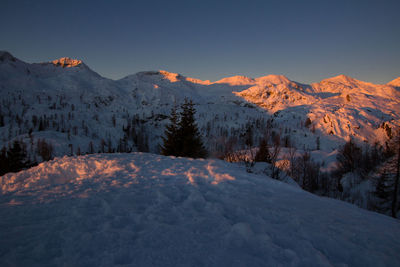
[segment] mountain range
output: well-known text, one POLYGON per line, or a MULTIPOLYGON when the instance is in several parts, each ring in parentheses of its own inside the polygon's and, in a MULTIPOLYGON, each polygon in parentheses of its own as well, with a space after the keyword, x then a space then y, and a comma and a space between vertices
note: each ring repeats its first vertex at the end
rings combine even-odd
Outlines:
POLYGON ((318 138, 320 150, 331 152, 350 138, 360 143, 384 142, 391 134, 391 129, 400 125, 400 77, 386 84, 373 84, 342 75, 330 78, 309 85, 296 82, 282 75, 269 75, 257 78, 242 76, 227 77, 215 82, 204 81, 165 71, 144 71, 115 80, 103 77, 92 70, 82 61, 68 58, 63 58, 50 62, 29 64, 18 59, 4 50, 0 55, 0 147, 6 146, 15 139, 21 139, 31 144, 27 150, 35 151, 35 140, 44 139, 53 144, 55 155, 83 153, 93 151, 132 150, 158 152, 165 125, 169 122, 168 116, 172 107, 181 103, 185 98, 192 99, 197 111, 196 118, 207 148, 213 156, 222 153, 229 142, 237 149, 244 147, 243 137, 251 128, 254 146, 270 126, 276 135, 289 137, 292 145, 307 150, 315 150, 318 138))

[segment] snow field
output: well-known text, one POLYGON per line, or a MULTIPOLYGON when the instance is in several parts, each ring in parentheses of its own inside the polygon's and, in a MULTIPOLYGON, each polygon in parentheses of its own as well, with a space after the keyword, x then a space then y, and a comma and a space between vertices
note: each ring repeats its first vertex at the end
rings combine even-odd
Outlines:
POLYGON ((236 165, 217 160, 198 160, 170 157, 141 153, 126 154, 103 154, 57 158, 25 171, 0 177, 0 266, 234 266, 400 266, 400 229, 399 222, 389 217, 359 209, 349 204, 331 199, 317 197, 298 188, 261 175, 249 174, 236 165))

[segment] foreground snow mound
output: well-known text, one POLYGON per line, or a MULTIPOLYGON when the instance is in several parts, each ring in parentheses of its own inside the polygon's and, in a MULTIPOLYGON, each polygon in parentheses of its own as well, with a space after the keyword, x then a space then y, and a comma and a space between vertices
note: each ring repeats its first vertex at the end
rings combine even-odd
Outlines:
POLYGON ((400 266, 400 226, 398 221, 385 216, 359 209, 351 205, 334 200, 318 197, 286 184, 268 178, 247 173, 238 166, 216 160, 195 160, 137 153, 133 154, 109 154, 59 158, 25 171, 0 177, 0 266, 113 266, 117 265, 132 266, 400 266))

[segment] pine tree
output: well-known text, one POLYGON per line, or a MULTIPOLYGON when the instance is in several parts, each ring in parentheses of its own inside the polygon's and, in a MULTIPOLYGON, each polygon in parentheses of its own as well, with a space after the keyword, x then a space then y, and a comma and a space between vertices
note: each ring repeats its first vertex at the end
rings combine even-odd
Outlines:
POLYGON ((17 141, 14 141, 13 145, 7 152, 7 156, 9 164, 9 171, 13 172, 17 172, 28 166, 29 166, 29 164, 26 159, 27 157, 26 152, 20 142, 16 140, 17 141))
POLYGON ((0 152, 0 176, 8 172, 9 172, 9 164, 6 152, 6 148, 4 147, 3 147, 0 152))
POLYGON ((53 157, 53 147, 51 143, 47 143, 44 138, 43 140, 39 139, 38 139, 37 143, 37 147, 38 153, 42 158, 44 161, 48 161, 52 159, 53 157))
POLYGON ((253 145, 253 130, 251 125, 249 124, 248 124, 246 129, 245 136, 245 142, 246 146, 250 149, 253 145))
POLYGON ((170 117, 170 124, 166 127, 165 134, 163 138, 163 144, 161 147, 161 154, 196 158, 203 158, 207 156, 207 152, 203 145, 199 131, 194 118, 195 112, 193 101, 185 99, 185 102, 181 106, 181 111, 178 118, 176 106, 172 109, 170 117))
POLYGON ((399 188, 398 190, 400 179, 400 129, 398 129, 396 133, 396 137, 394 138, 395 142, 394 141, 396 152, 396 156, 397 158, 395 166, 395 177, 394 181, 393 198, 391 207, 392 217, 396 218, 398 209, 398 194, 399 188))
POLYGON ((319 135, 316 139, 316 150, 320 150, 320 138, 319 135))
POLYGON ((374 195, 378 198, 382 200, 387 200, 390 196, 390 192, 391 185, 389 185, 389 178, 387 173, 386 170, 383 170, 383 172, 379 177, 376 184, 374 195))
POLYGON ((41 117, 39 121, 39 126, 38 131, 44 131, 44 123, 42 117, 41 117))
MULTIPOLYGON (((373 203, 375 210, 385 213, 392 216, 392 217, 396 218, 399 210, 399 197, 400 163, 400 131, 397 131, 393 137, 389 142, 389 144, 391 151, 387 151, 383 154, 388 157, 384 164, 383 170, 376 183, 375 191, 373 193, 378 200, 377 204, 373 203)), ((375 155, 375 151, 370 158, 374 158, 378 156, 379 152, 375 155)))
POLYGON ((337 163, 339 171, 343 173, 352 172, 356 170, 359 166, 361 158, 362 151, 361 148, 356 145, 352 139, 350 139, 344 146, 339 149, 337 156, 337 163))
POLYGON ((0 116, 0 127, 3 127, 5 125, 4 121, 4 117, 1 113, 0 116))
POLYGON ((93 154, 94 152, 94 146, 92 141, 89 142, 88 152, 89 154, 93 154))
POLYGON ((259 145, 259 149, 256 154, 255 157, 255 162, 264 162, 271 163, 271 156, 269 151, 267 139, 265 138, 263 138, 260 143, 259 145))
POLYGON ((178 136, 178 140, 181 140, 182 148, 181 146, 180 156, 196 158, 203 158, 207 156, 207 152, 203 145, 199 131, 194 118, 195 112, 194 105, 192 100, 185 99, 185 102, 181 106, 182 110, 180 114, 181 118, 179 123, 178 136))
POLYGON ((308 127, 312 124, 312 122, 310 118, 307 118, 305 122, 305 127, 309 128, 308 127))
POLYGON ((177 108, 178 107, 174 106, 171 111, 171 114, 169 118, 170 122, 170 124, 166 126, 165 134, 164 132, 165 137, 162 137, 163 141, 163 146, 161 146, 161 154, 164 155, 168 156, 169 155, 173 155, 177 156, 180 149, 181 141, 178 135, 178 125, 179 121, 177 113, 177 108))
POLYGON ((376 199, 372 204, 372 208, 376 211, 386 214, 387 214, 390 209, 390 207, 392 200, 392 196, 391 192, 393 191, 393 184, 391 180, 392 180, 390 176, 384 168, 383 171, 375 182, 375 190, 371 193, 374 195, 376 199))

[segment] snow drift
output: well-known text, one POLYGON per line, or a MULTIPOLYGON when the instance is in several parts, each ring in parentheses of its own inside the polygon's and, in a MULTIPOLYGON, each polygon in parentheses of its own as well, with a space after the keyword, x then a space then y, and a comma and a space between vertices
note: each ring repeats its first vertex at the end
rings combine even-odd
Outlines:
POLYGON ((299 189, 264 176, 246 173, 238 166, 217 160, 196 160, 139 153, 126 154, 102 154, 59 158, 19 173, 10 173, 0 178, 0 266, 35 266, 52 265, 75 266, 112 266, 117 265, 140 266, 400 266, 400 223, 389 217, 363 210, 346 203, 313 195, 299 189))

